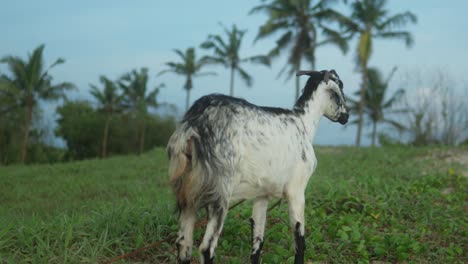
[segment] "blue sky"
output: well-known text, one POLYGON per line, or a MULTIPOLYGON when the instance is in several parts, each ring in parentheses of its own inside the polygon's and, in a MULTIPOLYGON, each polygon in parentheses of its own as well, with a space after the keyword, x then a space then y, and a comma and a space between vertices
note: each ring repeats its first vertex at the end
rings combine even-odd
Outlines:
MULTIPOLYGON (((248 30, 243 43, 242 56, 248 56, 266 53, 273 47, 275 38, 267 39, 252 43, 258 29, 267 17, 261 14, 247 15, 251 8, 261 2, 252 0, 224 1, 215 0, 193 1, 149 1, 99 0, 64 1, 52 0, 32 1, 18 0, 12 1, 0 0, 0 31, 2 35, 0 43, 0 56, 15 55, 23 57, 40 44, 46 44, 45 54, 46 62, 50 63, 58 57, 64 57, 67 62, 51 71, 57 81, 72 81, 79 88, 69 96, 78 99, 91 99, 89 92, 89 83, 98 83, 98 77, 103 74, 111 78, 117 78, 122 74, 135 68, 149 67, 151 76, 151 87, 162 82, 166 84, 160 95, 160 100, 178 105, 180 111, 184 110, 185 93, 182 89, 184 78, 168 74, 156 78, 156 73, 164 69, 164 62, 178 60, 172 49, 184 49, 193 46, 197 47, 208 35, 221 33, 220 22, 229 27, 234 23, 240 28, 248 30)), ((408 50, 403 43, 396 41, 376 41, 370 65, 377 66, 387 75, 393 66, 398 66, 400 74, 417 70, 444 69, 458 80, 467 81, 468 42, 466 10, 468 6, 468 1, 456 0, 447 1, 431 0, 389 0, 389 10, 393 13, 409 10, 418 15, 418 23, 407 28, 414 33, 415 45, 408 50)), ((257 104, 290 108, 293 104, 294 90, 294 80, 286 82, 275 77, 285 61, 284 57, 276 60, 271 68, 259 66, 245 66, 254 77, 254 86, 250 89, 236 78, 235 94, 257 104)), ((317 51, 317 69, 336 69, 345 84, 345 93, 350 94, 359 88, 359 76, 353 64, 355 42, 352 42, 349 54, 343 55, 335 47, 325 47, 317 51)), ((354 144, 355 127, 344 128, 323 118, 315 140, 319 144, 354 144)), ((195 79, 192 101, 201 96, 212 92, 229 93, 229 71, 220 67, 210 67, 219 74, 213 77, 202 77, 195 79)), ((46 106, 45 115, 51 120, 55 119, 54 105, 46 106)), ((347 14, 348 9, 340 5, 340 10, 347 14)), ((364 144, 369 144, 369 138, 363 137, 364 144)), ((206 54, 204 50, 197 50, 200 56, 206 54)), ((397 89, 398 81, 393 81, 393 86, 397 89)), ((6 68, 0 65, 0 72, 6 68)))

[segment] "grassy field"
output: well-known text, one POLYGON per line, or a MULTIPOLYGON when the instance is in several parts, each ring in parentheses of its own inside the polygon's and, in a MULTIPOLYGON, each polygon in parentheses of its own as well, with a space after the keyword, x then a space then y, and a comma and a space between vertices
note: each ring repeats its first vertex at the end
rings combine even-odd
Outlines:
MULTIPOLYGON (((316 149, 319 162, 318 167, 307 188, 306 215, 306 257, 312 263, 468 263, 468 226, 467 216, 468 188, 467 167, 458 163, 460 155, 467 155, 467 149, 405 148, 321 148, 316 149)), ((98 263, 166 238, 175 238, 177 226, 173 197, 167 183, 167 161, 163 150, 159 149, 141 156, 116 157, 104 160, 93 160, 53 165, 0 167, 0 263, 98 263)), ((247 202, 229 212, 217 252, 217 263, 248 263, 250 251, 250 230, 249 221, 251 203, 247 202)), ((262 263, 293 263, 293 237, 289 227, 286 203, 282 204, 269 212, 262 263)), ((172 240, 168 243, 164 243, 129 259, 121 260, 116 263, 175 263, 176 252, 172 240)), ((203 231, 198 227, 195 237, 198 243, 203 231)))

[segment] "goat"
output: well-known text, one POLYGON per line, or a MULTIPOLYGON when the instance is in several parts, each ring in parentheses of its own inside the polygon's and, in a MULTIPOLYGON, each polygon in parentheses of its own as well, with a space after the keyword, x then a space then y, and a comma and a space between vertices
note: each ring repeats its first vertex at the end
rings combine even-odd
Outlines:
POLYGON ((180 217, 179 221, 180 227, 177 240, 179 263, 190 263, 192 250, 194 227, 197 211, 202 208, 207 208, 208 222, 200 247, 201 263, 213 263, 215 249, 222 230, 229 203, 236 200, 253 199, 253 211, 251 220, 252 234, 252 248, 251 263, 259 263, 263 239, 268 201, 273 198, 286 198, 289 205, 290 221, 294 230, 295 242, 295 263, 303 263, 305 250, 304 227, 305 188, 317 164, 312 144, 320 119, 322 115, 335 122, 344 124, 349 120, 343 92, 343 84, 336 72, 332 71, 299 71, 296 76, 305 75, 310 76, 301 94, 292 110, 279 108, 257 106, 242 99, 218 94, 212 94, 199 98, 187 111, 180 125, 171 137, 167 146, 170 181, 175 193, 180 217))

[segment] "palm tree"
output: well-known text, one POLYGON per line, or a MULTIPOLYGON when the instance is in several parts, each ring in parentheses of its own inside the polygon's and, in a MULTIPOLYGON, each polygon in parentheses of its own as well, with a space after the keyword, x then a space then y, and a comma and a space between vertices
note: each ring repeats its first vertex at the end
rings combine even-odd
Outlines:
POLYGON ((6 63, 11 75, 9 76, 3 74, 0 78, 0 93, 9 98, 15 103, 3 111, 5 112, 21 106, 25 111, 25 115, 23 135, 23 141, 21 155, 21 162, 25 162, 27 154, 27 149, 29 141, 30 125, 31 125, 33 109, 37 104, 38 100, 44 100, 49 101, 64 98, 66 91, 74 88, 74 84, 67 82, 63 82, 56 84, 52 84, 52 77, 48 72, 56 66, 64 63, 65 59, 59 58, 46 69, 43 56, 44 45, 40 45, 30 54, 28 54, 28 59, 24 60, 19 57, 13 56, 7 56, 1 59, 0 63, 6 63))
MULTIPOLYGON (((9 96, 0 88, 0 117, 2 117, 10 112, 15 109, 18 108, 17 103, 14 98, 13 98, 9 96)), ((4 83, 3 82, 0 75, 0 87, 6 84, 4 83)))
POLYGON ((248 62, 260 64, 268 66, 270 65, 270 60, 268 56, 259 55, 241 59, 239 53, 243 38, 247 30, 239 30, 234 24, 231 30, 224 27, 224 32, 227 38, 225 41, 220 35, 209 35, 207 40, 200 47, 207 49, 212 49, 214 54, 213 56, 205 56, 203 59, 210 63, 222 65, 230 69, 231 74, 230 81, 230 95, 234 96, 234 83, 235 73, 238 73, 249 88, 252 84, 252 77, 239 65, 244 62, 248 62))
MULTIPOLYGON (((372 126, 372 146, 375 146, 376 141, 377 127, 377 123, 386 123, 401 131, 405 130, 405 127, 398 121, 387 118, 388 114, 395 114, 408 112, 408 109, 394 109, 395 104, 402 98, 405 92, 403 89, 399 89, 392 94, 389 99, 385 99, 388 92, 389 82, 396 70, 396 66, 390 74, 388 78, 384 81, 380 72, 375 68, 369 68, 367 73, 368 79, 368 83, 366 86, 365 96, 366 104, 364 110, 364 114, 368 116, 372 126)), ((359 112, 360 100, 355 100, 348 98, 351 111, 355 113, 359 112)), ((359 117, 358 117, 349 124, 359 124, 359 117)), ((355 95, 360 96, 360 91, 356 91, 355 95)))
POLYGON ((367 77, 368 70, 367 69, 369 60, 373 51, 373 40, 378 38, 383 39, 397 39, 404 40, 408 48, 413 44, 413 36, 407 31, 397 30, 411 23, 416 23, 417 19, 415 15, 409 11, 392 15, 385 8, 387 0, 363 0, 361 1, 356 1, 351 5, 352 13, 350 18, 341 20, 347 31, 358 35, 358 43, 356 53, 356 58, 357 66, 361 73, 362 77, 360 93, 360 101, 358 115, 358 130, 356 140, 356 145, 360 146, 363 119, 362 118, 365 107, 365 94, 368 75, 367 77))
MULTIPOLYGON (((316 61, 315 52, 318 47, 331 44, 336 45, 344 54, 348 49, 347 39, 340 33, 322 24, 325 20, 329 24, 334 21, 338 22, 342 15, 329 7, 335 0, 318 0, 314 1, 306 0, 274 0, 266 4, 262 4, 252 9, 249 13, 265 12, 268 16, 268 20, 261 26, 257 35, 256 40, 268 37, 281 32, 281 35, 276 42, 276 47, 269 53, 270 57, 278 56, 282 50, 289 50, 288 61, 279 74, 280 76, 289 66, 288 75, 288 79, 301 68, 301 64, 303 59, 310 64, 311 68, 315 70, 315 65, 316 61), (324 39, 320 41, 318 39, 318 30, 321 30, 324 39)), ((295 98, 299 98, 299 78, 296 76, 296 93, 295 98)))
POLYGON ((201 72, 202 68, 207 65, 207 61, 203 59, 196 59, 195 49, 192 47, 186 50, 185 53, 180 50, 176 49, 174 51, 180 58, 182 62, 167 62, 166 65, 168 69, 162 71, 157 75, 161 75, 168 72, 171 72, 176 74, 185 76, 186 80, 183 88, 186 90, 186 109, 187 111, 190 103, 190 92, 193 88, 193 78, 205 75, 215 75, 211 72, 201 72))
POLYGON ((90 92, 93 97, 98 101, 99 106, 99 110, 105 113, 106 118, 105 123, 103 134, 102 147, 102 158, 105 158, 107 155, 107 147, 110 121, 113 114, 121 110, 121 103, 123 99, 123 95, 118 95, 118 88, 115 82, 111 81, 106 76, 101 76, 100 81, 104 87, 102 91, 96 86, 92 84, 90 84, 91 89, 90 92))
POLYGON ((164 84, 157 85, 152 91, 148 91, 147 85, 148 85, 148 68, 142 68, 139 72, 135 70, 122 76, 119 84, 124 93, 123 103, 124 107, 136 113, 135 114, 140 121, 139 150, 140 155, 144 150, 145 130, 145 125, 149 107, 156 108, 159 106, 156 98, 159 92, 160 88, 164 87, 164 84))

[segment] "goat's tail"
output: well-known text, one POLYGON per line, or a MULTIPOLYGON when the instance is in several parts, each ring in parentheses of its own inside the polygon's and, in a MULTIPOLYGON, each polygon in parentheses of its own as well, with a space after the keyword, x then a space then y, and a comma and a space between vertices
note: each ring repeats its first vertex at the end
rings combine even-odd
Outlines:
POLYGON ((174 132, 169 141, 167 148, 169 159, 169 179, 175 193, 179 212, 187 208, 191 208, 196 210, 211 204, 227 204, 227 183, 226 178, 223 182, 223 177, 219 177, 218 162, 216 155, 211 154, 206 146, 206 141, 202 144, 203 140, 195 129, 184 123, 174 132))
POLYGON ((193 181, 192 169, 193 165, 193 150, 192 146, 194 142, 193 138, 197 135, 193 129, 187 126, 183 125, 177 129, 171 137, 168 144, 167 149, 169 160, 169 181, 173 188, 176 195, 178 208, 180 210, 187 206, 190 188, 189 183, 193 181))
POLYGON ((173 183, 186 174, 190 169, 193 155, 192 154, 192 147, 193 141, 192 137, 197 134, 190 128, 188 130, 184 129, 177 129, 170 139, 167 147, 167 151, 169 159, 169 181, 173 183))
POLYGON ((169 181, 172 186, 176 196, 178 210, 180 211, 187 207, 195 208, 198 206, 195 198, 200 191, 199 177, 200 177, 199 173, 195 173, 194 169, 196 161, 195 148, 195 144, 198 144, 198 134, 190 127, 182 123, 182 126, 177 129, 171 137, 167 147, 167 151, 169 158, 169 181))

